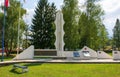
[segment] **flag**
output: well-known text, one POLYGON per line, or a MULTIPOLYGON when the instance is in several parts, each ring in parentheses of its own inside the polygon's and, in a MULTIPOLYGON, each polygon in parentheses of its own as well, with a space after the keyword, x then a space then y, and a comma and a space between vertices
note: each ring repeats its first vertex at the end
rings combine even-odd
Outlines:
POLYGON ((5 7, 7 8, 9 4, 9 0, 5 0, 5 7))

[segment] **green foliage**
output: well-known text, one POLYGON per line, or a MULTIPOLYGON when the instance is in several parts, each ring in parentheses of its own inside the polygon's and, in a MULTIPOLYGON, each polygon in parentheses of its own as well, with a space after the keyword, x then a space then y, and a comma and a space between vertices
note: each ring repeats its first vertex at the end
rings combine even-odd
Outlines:
POLYGON ((98 40, 98 44, 99 48, 103 49, 104 51, 105 46, 110 46, 108 45, 107 45, 109 39, 109 43, 110 43, 109 37, 108 39, 108 33, 104 25, 101 25, 99 28, 99 30, 98 37, 99 35, 98 40))
POLYGON ((62 6, 62 10, 64 18, 65 23, 64 26, 65 35, 64 35, 65 49, 70 50, 76 50, 74 49, 78 48, 78 44, 79 38, 78 33, 77 29, 78 31, 78 23, 77 25, 78 21, 78 17, 80 12, 78 8, 78 0, 64 0, 64 5, 62 6))
POLYGON ((36 48, 42 48, 40 49, 49 48, 54 48, 54 42, 55 38, 54 34, 55 30, 54 24, 56 11, 56 7, 55 7, 54 3, 50 4, 49 5, 48 0, 39 0, 38 4, 36 8, 34 18, 32 19, 32 23, 34 23, 30 26, 32 26, 31 28, 32 34, 33 32, 32 37, 32 43, 35 47, 36 48))
MULTIPOLYGON (((0 40, 1 40, 2 40, 2 29, 3 19, 3 15, 4 14, 0 13, 0 40)), ((1 45, 0 43, 0 48, 2 47, 2 44, 1 45)), ((1 44, 2 43, 3 42, 1 41, 0 41, 0 42, 1 44)))
MULTIPOLYGON (((18 1, 14 0, 10 0, 10 7, 6 8, 6 12, 7 14, 5 18, 6 18, 5 27, 5 45, 7 46, 4 46, 8 49, 10 50, 8 51, 12 51, 12 49, 17 47, 17 43, 18 29, 19 15, 19 10, 21 9, 20 24, 20 30, 19 28, 20 34, 20 39, 21 39, 23 31, 24 31, 25 27, 25 23, 22 18, 23 16, 26 12, 26 10, 20 7, 21 5, 22 4, 18 1)), ((4 21, 2 21, 0 21, 0 22, 3 26, 3 22, 4 21)), ((3 14, 2 15, 1 19, 2 17, 2 20, 3 20, 3 14)), ((1 35, 0 35, 1 37, 3 36, 1 35)))
POLYGON ((23 42, 22 45, 23 43, 22 47, 24 48, 28 48, 31 43, 29 35, 31 34, 30 30, 30 26, 28 25, 27 24, 25 30, 23 34, 24 34, 23 42))
POLYGON ((103 24, 102 19, 103 19, 102 16, 104 15, 104 11, 101 8, 99 4, 96 3, 100 0, 86 0, 85 4, 84 5, 86 9, 86 10, 81 13, 80 14, 80 10, 78 8, 78 1, 76 0, 64 0, 64 4, 62 8, 63 13, 64 17, 65 24, 64 26, 65 34, 64 38, 65 44, 65 49, 72 50, 81 48, 86 45, 87 46, 88 46, 94 49, 103 48, 104 50, 104 46, 105 47, 108 40, 108 36, 107 36, 108 34, 103 24), (103 42, 102 44, 100 43, 103 42))
POLYGON ((88 0, 85 2, 86 10, 83 12, 82 13, 79 20, 79 28, 78 30, 80 38, 79 46, 80 48, 84 46, 85 45, 86 45, 94 49, 99 49, 97 48, 105 46, 107 38, 108 38, 107 36, 107 32, 103 24, 102 20, 102 16, 104 13, 99 4, 96 4, 97 0, 88 0), (101 42, 104 42, 102 45, 101 42))
POLYGON ((23 65, 28 66, 29 71, 25 73, 21 73, 22 70, 20 69, 19 68, 14 71, 11 71, 12 67, 12 65, 3 67, 0 67, 0 75, 3 77, 118 77, 120 76, 119 67, 120 69, 120 64, 45 64, 47 63, 42 64, 36 63, 32 63, 34 64, 25 64, 23 65))
POLYGON ((115 26, 113 30, 113 35, 114 43, 114 47, 117 47, 120 51, 120 23, 118 18, 116 21, 116 22, 115 26))
POLYGON ((86 45, 88 44, 89 37, 88 39, 90 32, 87 30, 90 30, 88 23, 88 18, 86 14, 87 13, 82 13, 79 20, 79 27, 78 31, 80 35, 79 34, 80 38, 80 42, 79 45, 80 43, 79 47, 81 48, 86 45))

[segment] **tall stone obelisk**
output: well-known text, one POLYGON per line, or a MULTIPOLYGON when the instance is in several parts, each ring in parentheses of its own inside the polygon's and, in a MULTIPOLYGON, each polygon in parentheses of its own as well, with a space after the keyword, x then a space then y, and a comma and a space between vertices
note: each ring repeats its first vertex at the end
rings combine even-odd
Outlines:
POLYGON ((64 51, 64 44, 65 46, 64 41, 64 33, 65 35, 63 28, 64 24, 63 15, 61 11, 58 11, 56 15, 55 26, 56 24, 56 29, 55 34, 56 38, 55 45, 57 52, 57 56, 61 57, 62 55, 62 51, 64 51))

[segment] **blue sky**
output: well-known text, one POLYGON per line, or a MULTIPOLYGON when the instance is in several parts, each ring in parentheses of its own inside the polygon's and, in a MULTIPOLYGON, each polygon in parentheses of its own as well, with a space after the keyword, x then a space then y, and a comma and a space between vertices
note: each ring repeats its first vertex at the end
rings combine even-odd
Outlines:
MULTIPOLYGON (((30 1, 26 0, 25 4, 23 1, 23 0, 20 1, 23 3, 23 7, 27 10, 27 14, 28 15, 24 16, 24 20, 29 24, 31 24, 31 20, 34 14, 35 7, 36 7, 39 0, 32 0, 30 1)), ((47 0, 51 3, 54 2, 58 10, 60 10, 60 7, 63 2, 63 0, 47 0)))
MULTIPOLYGON (((26 0, 25 4, 24 2, 24 7, 30 9, 34 8, 37 4, 37 2, 40 0, 32 0, 30 1, 26 0)), ((51 3, 54 2, 58 10, 59 8, 60 10, 60 6, 63 2, 63 0, 47 0, 51 3)), ((23 0, 21 0, 22 2, 23 4, 23 0)))
MULTIPOLYGON (((109 36, 112 36, 113 33, 112 30, 115 25, 116 20, 117 18, 120 19, 120 0, 102 0, 98 3, 100 4, 102 8, 105 12, 103 23, 104 23, 106 28, 109 33, 109 36)), ((26 0, 26 2, 25 2, 23 7, 27 10, 27 14, 23 17, 26 23, 27 22, 29 24, 31 24, 31 20, 34 14, 35 6, 36 8, 37 2, 40 0, 26 0)), ((54 2, 57 7, 57 9, 60 9, 61 4, 63 4, 63 0, 47 0, 51 3, 52 2, 54 2)), ((85 1, 83 0, 77 0, 79 1, 79 5, 85 1)), ((0 0, 0 4, 3 3, 3 0, 0 0)), ((23 3, 23 0, 20 1, 23 3)))

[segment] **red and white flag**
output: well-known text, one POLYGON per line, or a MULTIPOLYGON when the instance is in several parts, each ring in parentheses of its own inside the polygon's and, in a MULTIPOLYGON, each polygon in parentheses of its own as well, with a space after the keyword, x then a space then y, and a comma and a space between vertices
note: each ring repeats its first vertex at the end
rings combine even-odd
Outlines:
POLYGON ((5 4, 4 4, 6 8, 9 6, 9 0, 5 0, 5 4))

